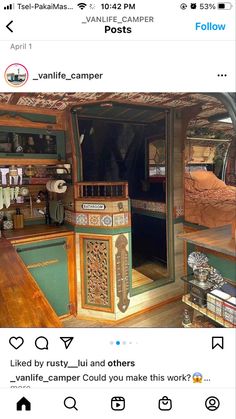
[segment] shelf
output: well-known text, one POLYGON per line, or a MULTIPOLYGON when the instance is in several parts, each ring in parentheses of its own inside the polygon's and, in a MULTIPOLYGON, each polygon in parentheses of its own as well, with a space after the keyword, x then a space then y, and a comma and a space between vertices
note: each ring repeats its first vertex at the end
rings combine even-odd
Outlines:
POLYGON ((182 297, 182 302, 183 302, 197 311, 221 325, 227 328, 234 328, 234 325, 223 319, 223 317, 217 315, 206 308, 201 307, 194 303, 190 301, 190 294, 187 294, 182 297))
POLYGON ((235 261, 236 256, 236 252, 235 241, 232 237, 231 228, 231 224, 230 224, 219 227, 201 230, 189 233, 182 233, 178 235, 178 238, 183 240, 187 242, 206 249, 212 250, 221 254, 224 255, 233 257, 235 261))
MULTIPOLYGON (((8 210, 12 208, 25 207, 31 207, 30 203, 26 202, 22 203, 18 203, 12 204, 7 208, 4 210, 8 210)), ((32 206, 33 208, 37 207, 42 208, 40 207, 44 207, 46 206, 46 202, 43 202, 39 203, 33 203, 32 206)))
POLYGON ((0 165, 8 166, 11 165, 15 165, 21 167, 21 166, 30 165, 45 165, 45 166, 57 164, 63 164, 66 162, 65 159, 58 160, 58 158, 53 158, 47 159, 45 158, 43 159, 39 157, 33 159, 29 157, 29 158, 5 157, 0 156, 0 165))

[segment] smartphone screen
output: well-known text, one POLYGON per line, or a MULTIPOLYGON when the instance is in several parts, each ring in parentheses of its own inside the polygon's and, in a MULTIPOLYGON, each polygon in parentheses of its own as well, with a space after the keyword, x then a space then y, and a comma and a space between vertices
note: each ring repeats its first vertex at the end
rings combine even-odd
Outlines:
POLYGON ((0 308, 1 368, 0 387, 2 416, 12 418, 73 417, 140 418, 235 418, 236 232, 236 112, 235 57, 235 1, 206 3, 169 0, 164 2, 136 0, 132 2, 78 2, 71 0, 54 2, 2 0, 0 7, 0 271, 0 308))

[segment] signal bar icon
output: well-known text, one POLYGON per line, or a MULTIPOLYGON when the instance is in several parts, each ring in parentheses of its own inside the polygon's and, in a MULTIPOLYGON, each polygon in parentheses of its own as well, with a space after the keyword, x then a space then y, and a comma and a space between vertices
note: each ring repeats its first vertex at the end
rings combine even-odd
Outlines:
POLYGON ((4 10, 13 10, 14 8, 14 4, 10 4, 6 6, 4 6, 4 10))

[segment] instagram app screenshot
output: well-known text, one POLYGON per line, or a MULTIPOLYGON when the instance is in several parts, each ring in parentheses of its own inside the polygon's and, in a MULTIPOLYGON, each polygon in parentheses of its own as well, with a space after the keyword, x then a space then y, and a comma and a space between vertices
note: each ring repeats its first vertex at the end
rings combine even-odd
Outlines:
POLYGON ((1 347, 0 368, 0 417, 40 419, 44 417, 71 418, 132 418, 235 419, 236 233, 236 138, 235 1, 207 2, 140 0, 102 3, 98 0, 83 2, 68 0, 54 2, 1 0, 0 9, 0 336, 1 347))

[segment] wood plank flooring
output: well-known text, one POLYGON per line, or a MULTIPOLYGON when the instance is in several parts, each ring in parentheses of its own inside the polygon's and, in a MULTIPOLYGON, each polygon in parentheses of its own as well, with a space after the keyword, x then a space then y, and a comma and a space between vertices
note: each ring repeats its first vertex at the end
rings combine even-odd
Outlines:
POLYGON ((153 283, 153 280, 152 280, 148 277, 134 269, 132 269, 132 288, 135 288, 144 285, 148 284, 153 283))
POLYGON ((183 311, 186 306, 182 301, 176 301, 178 302, 171 303, 159 308, 150 311, 136 316, 126 320, 116 325, 109 324, 104 322, 92 321, 81 320, 76 318, 68 318, 63 321, 63 327, 69 328, 78 327, 84 328, 89 327, 139 327, 168 328, 177 328, 182 327, 182 319, 183 311))
POLYGON ((151 283, 167 277, 168 273, 167 269, 166 264, 160 261, 155 260, 150 260, 141 255, 137 253, 133 255, 133 268, 132 287, 134 288, 143 285, 151 283))

